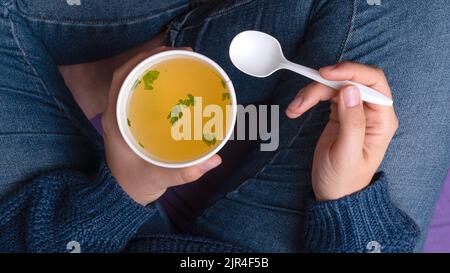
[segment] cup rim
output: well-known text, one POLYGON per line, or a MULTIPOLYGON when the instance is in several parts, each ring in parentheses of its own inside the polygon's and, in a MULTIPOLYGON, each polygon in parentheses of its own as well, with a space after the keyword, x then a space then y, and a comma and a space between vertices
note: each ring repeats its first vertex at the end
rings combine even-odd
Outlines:
POLYGON ((120 133, 129 147, 133 150, 133 152, 146 161, 157 166, 167 168, 183 168, 193 166, 205 161, 222 149, 232 136, 236 122, 237 116, 237 101, 234 87, 232 82, 225 71, 213 60, 201 54, 194 52, 182 50, 169 50, 150 56, 138 64, 128 75, 122 85, 119 92, 116 108, 116 117, 120 133), (177 163, 165 162, 151 157, 151 155, 142 148, 138 146, 131 131, 127 125, 127 108, 134 83, 142 74, 153 66, 164 61, 181 56, 182 57, 189 57, 203 62, 211 66, 224 80, 229 91, 231 100, 232 112, 232 116, 231 123, 224 138, 221 141, 221 143, 208 153, 193 160, 177 163))

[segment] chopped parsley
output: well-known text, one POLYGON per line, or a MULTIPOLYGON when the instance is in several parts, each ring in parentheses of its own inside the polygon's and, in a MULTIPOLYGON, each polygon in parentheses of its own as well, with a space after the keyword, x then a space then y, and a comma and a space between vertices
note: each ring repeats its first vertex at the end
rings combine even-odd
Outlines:
POLYGON ((160 72, 155 70, 149 70, 143 77, 144 84, 145 86, 145 90, 153 90, 153 84, 155 80, 157 80, 160 74, 160 72))
POLYGON ((217 140, 214 134, 203 134, 203 137, 202 138, 206 145, 209 146, 215 145, 217 140))
POLYGON ((228 100, 232 99, 231 98, 229 93, 227 91, 226 93, 222 93, 222 99, 223 101, 228 100))
POLYGON ((192 94, 188 94, 186 99, 180 99, 177 104, 173 107, 171 111, 168 115, 167 118, 172 125, 174 125, 177 121, 183 117, 182 108, 183 107, 187 107, 194 106, 195 104, 195 98, 192 94))

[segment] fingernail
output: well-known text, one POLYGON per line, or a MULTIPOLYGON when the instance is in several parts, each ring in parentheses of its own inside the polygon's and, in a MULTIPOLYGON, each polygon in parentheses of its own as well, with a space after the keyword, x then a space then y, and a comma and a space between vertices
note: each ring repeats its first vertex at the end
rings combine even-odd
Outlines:
POLYGON ((360 104, 360 92, 358 88, 354 86, 348 86, 347 88, 346 86, 343 92, 343 97, 345 105, 345 106, 349 108, 357 106, 360 104))
POLYGON ((215 168, 221 164, 221 160, 220 157, 215 156, 204 162, 201 166, 201 168, 203 172, 206 172, 215 168))
POLYGON ((335 64, 333 65, 328 66, 322 68, 330 71, 333 70, 337 67, 337 64, 335 64))

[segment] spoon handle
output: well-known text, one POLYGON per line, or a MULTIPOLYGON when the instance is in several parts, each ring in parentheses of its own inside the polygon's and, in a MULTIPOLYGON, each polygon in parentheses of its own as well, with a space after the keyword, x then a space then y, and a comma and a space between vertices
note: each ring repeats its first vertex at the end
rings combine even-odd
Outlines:
POLYGON ((388 106, 392 106, 393 102, 392 100, 381 93, 373 89, 361 84, 351 81, 333 81, 327 80, 320 76, 318 71, 305 66, 304 66, 287 61, 283 61, 281 68, 287 69, 302 75, 323 84, 336 90, 338 90, 347 85, 353 85, 357 87, 360 91, 362 100, 368 102, 381 105, 388 106))

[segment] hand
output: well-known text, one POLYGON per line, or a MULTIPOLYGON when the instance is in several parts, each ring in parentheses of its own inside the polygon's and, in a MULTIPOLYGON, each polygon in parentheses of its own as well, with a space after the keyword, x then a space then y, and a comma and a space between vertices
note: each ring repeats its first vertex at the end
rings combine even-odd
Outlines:
MULTIPOLYGON (((139 54, 114 72, 106 110, 102 118, 103 134, 105 145, 107 163, 117 181, 128 195, 138 203, 145 205, 158 199, 166 190, 169 187, 196 181, 207 172, 221 164, 221 158, 216 154, 208 160, 198 165, 192 167, 180 169, 167 169, 152 165, 139 157, 130 149, 122 137, 117 124, 116 115, 116 103, 120 87, 127 76, 135 66, 146 58, 157 53, 173 49, 168 47, 160 47, 152 51, 139 54)), ((176 48, 178 49, 193 50, 188 48, 176 48)))
POLYGON ((58 68, 74 98, 88 119, 92 119, 99 114, 104 112, 106 108, 113 72, 130 59, 142 52, 150 51, 162 45, 167 34, 163 32, 156 36, 136 47, 109 58, 87 63, 59 66, 58 68))
MULTIPOLYGON (((312 83, 301 90, 285 112, 291 118, 297 118, 315 105, 320 101, 331 100, 331 111, 330 118, 317 144, 313 160, 312 181, 313 190, 318 201, 335 200, 359 191, 368 186, 381 163, 390 142, 398 127, 398 121, 393 107, 382 106, 369 103, 362 103, 360 93, 354 86, 347 86, 337 91, 318 83, 312 83)), ((372 87, 387 96, 392 98, 389 86, 382 70, 359 64, 346 62, 337 65, 323 68, 319 72, 324 79, 341 81, 350 80, 372 87)))

